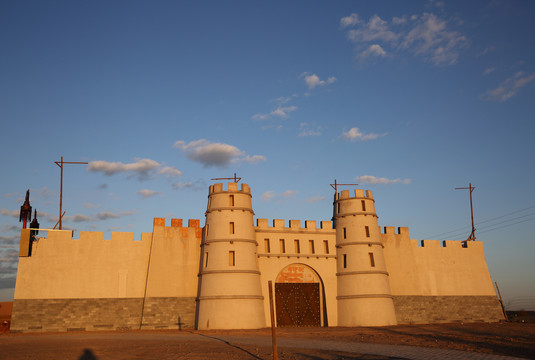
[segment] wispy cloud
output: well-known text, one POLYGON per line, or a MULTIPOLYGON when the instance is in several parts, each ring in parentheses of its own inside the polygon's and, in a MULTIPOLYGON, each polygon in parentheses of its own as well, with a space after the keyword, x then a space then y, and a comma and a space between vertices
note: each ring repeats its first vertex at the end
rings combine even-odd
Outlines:
POLYGON ((143 189, 136 192, 136 193, 144 198, 147 198, 152 197, 157 195, 161 195, 161 192, 156 191, 147 189, 143 189))
POLYGON ((324 196, 316 196, 318 197, 314 197, 306 199, 306 202, 309 203, 313 203, 320 202, 326 199, 326 197, 324 196))
POLYGON ((359 183, 373 185, 384 184, 382 185, 393 184, 398 184, 398 183, 407 185, 411 183, 411 179, 402 179, 398 178, 394 179, 390 179, 383 177, 377 177, 370 175, 362 175, 364 176, 359 176, 354 179, 359 183))
POLYGON ((241 162, 256 163, 267 159, 261 155, 246 155, 245 152, 232 145, 221 143, 213 143, 204 139, 200 139, 187 143, 183 141, 176 141, 173 146, 173 147, 181 150, 190 160, 201 163, 205 167, 209 167, 213 166, 220 167, 224 167, 235 162, 241 162))
POLYGON ((298 137, 306 137, 319 136, 323 133, 321 132, 322 128, 321 127, 311 128, 311 127, 308 123, 304 122, 302 122, 301 124, 300 122, 298 137))
POLYGON ((355 127, 354 127, 347 131, 348 132, 343 132, 342 136, 343 136, 344 139, 351 141, 363 141, 374 140, 380 137, 386 136, 387 134, 386 133, 382 134, 378 134, 372 133, 367 134, 363 132, 361 132, 359 128, 355 127))
POLYGON ((387 54, 381 46, 377 44, 372 44, 374 45, 370 45, 370 47, 362 52, 358 55, 361 58, 366 58, 372 56, 385 57, 387 54))
POLYGON ((495 89, 489 90, 482 94, 479 98, 486 101, 496 101, 503 102, 511 98, 517 94, 520 90, 522 88, 530 83, 535 80, 535 72, 528 75, 524 72, 521 71, 516 73, 512 76, 507 79, 495 89))
POLYGON ((113 162, 104 161, 100 160, 96 161, 91 161, 86 170, 93 172, 101 172, 108 176, 112 176, 121 173, 127 173, 132 176, 136 176, 140 180, 145 180, 151 177, 152 174, 163 175, 169 177, 179 177, 183 174, 179 170, 173 167, 166 166, 151 159, 137 159, 136 161, 131 163, 113 162))
POLYGON ((287 190, 281 193, 274 193, 276 192, 269 190, 271 191, 267 191, 259 197, 264 201, 283 201, 293 197, 299 192, 295 190, 287 190))
POLYGON ((403 15, 399 17, 395 17, 389 22, 374 14, 367 22, 359 19, 358 14, 354 13, 340 19, 341 28, 346 29, 348 39, 354 43, 358 58, 363 59, 373 56, 385 57, 389 53, 399 53, 406 52, 415 56, 420 56, 436 66, 454 65, 458 60, 460 50, 468 44, 467 38, 458 31, 451 29, 453 21, 449 21, 439 18, 436 14, 426 12, 420 15, 416 14, 411 16, 403 15))
POLYGON ((204 180, 200 179, 197 180, 192 182, 177 182, 173 184, 172 185, 173 189, 177 190, 182 188, 196 191, 205 190, 206 188, 206 184, 204 180))
POLYGON ((300 77, 304 78, 304 80, 309 89, 313 89, 316 87, 321 86, 325 86, 334 83, 337 79, 333 76, 330 77, 326 80, 321 80, 318 75, 314 74, 310 74, 306 72, 305 72, 300 75, 300 77))

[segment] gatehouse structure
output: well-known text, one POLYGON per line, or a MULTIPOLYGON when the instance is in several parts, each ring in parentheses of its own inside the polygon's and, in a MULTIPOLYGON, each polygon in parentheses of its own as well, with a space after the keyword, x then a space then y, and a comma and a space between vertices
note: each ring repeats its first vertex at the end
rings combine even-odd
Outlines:
POLYGON ((249 185, 230 182, 225 186, 219 182, 210 186, 204 227, 196 220, 189 220, 185 227, 181 219, 171 219, 169 227, 163 218, 155 218, 152 233, 143 233, 140 240, 134 240, 133 233, 112 232, 110 240, 104 240, 102 232, 81 232, 78 240, 72 238, 72 230, 48 231, 47 237, 31 238, 31 229, 22 230, 11 330, 17 332, 126 329, 259 329, 270 325, 268 281, 274 282, 276 326, 379 326, 420 323, 499 321, 504 318, 489 275, 481 241, 464 242, 410 239, 408 227, 379 227, 372 192, 360 190, 335 192, 332 221, 315 221, 254 219, 251 191, 249 185))

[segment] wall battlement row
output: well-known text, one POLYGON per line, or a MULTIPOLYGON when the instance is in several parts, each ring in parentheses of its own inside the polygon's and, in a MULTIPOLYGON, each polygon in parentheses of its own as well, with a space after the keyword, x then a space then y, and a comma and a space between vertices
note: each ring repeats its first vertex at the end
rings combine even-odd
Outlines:
POLYGON ((217 183, 213 185, 210 186, 209 190, 209 194, 217 193, 222 192, 242 192, 247 194, 251 194, 251 191, 249 185, 242 183, 239 191, 238 188, 238 183, 234 182, 230 182, 226 185, 228 190, 224 190, 223 183, 217 183))
POLYGON ((305 228, 301 227, 301 220, 288 220, 288 227, 285 227, 286 220, 280 219, 273 219, 272 226, 269 226, 269 220, 264 218, 258 218, 256 228, 258 230, 266 229, 264 230, 276 230, 274 229, 293 231, 300 231, 304 230, 311 231, 319 231, 317 230, 329 231, 333 230, 332 223, 331 221, 320 221, 319 226, 321 227, 318 227, 317 221, 305 220, 305 228))
POLYGON ((373 196, 371 191, 369 190, 364 191, 363 189, 355 189, 353 195, 355 196, 350 196, 350 191, 348 190, 342 190, 341 192, 337 193, 337 200, 344 199, 356 198, 360 199, 365 198, 372 200, 373 200, 373 196))
MULTIPOLYGON (((200 220, 198 219, 189 219, 188 222, 188 228, 200 228, 200 220)), ((171 219, 171 227, 181 228, 184 227, 183 224, 183 219, 171 219)), ((166 219, 164 218, 154 218, 154 226, 165 226, 166 219)))
POLYGON ((410 239, 409 231, 409 227, 398 227, 396 232, 396 228, 392 226, 385 226, 381 233, 385 238, 390 239, 396 239, 399 241, 410 243, 410 246, 414 248, 457 248, 461 249, 472 248, 479 248, 482 246, 480 241, 475 241, 464 242, 457 240, 431 240, 427 239, 421 240, 410 239))

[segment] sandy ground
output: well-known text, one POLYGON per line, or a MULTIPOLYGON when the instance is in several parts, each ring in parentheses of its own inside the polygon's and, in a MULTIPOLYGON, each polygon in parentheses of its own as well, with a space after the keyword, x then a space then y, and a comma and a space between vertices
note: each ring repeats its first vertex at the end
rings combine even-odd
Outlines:
MULTIPOLYGON (((0 334, 0 359, 12 360, 29 359, 77 359, 81 360, 134 359, 272 359, 271 346, 240 344, 239 337, 254 337, 270 339, 271 332, 268 328, 263 330, 221 331, 167 330, 153 331, 98 332, 39 333, 35 334, 0 334), (233 341, 227 342, 218 338, 224 335, 232 335, 233 341)), ((277 328, 277 339, 306 339, 313 343, 322 340, 333 340, 351 343, 369 343, 407 345, 451 349, 512 356, 535 359, 535 323, 497 323, 489 324, 468 324, 403 325, 399 326, 366 328, 277 328)), ((358 354, 302 348, 279 347, 278 351, 279 359, 291 360, 330 359, 395 359, 396 357, 362 354, 358 354)))

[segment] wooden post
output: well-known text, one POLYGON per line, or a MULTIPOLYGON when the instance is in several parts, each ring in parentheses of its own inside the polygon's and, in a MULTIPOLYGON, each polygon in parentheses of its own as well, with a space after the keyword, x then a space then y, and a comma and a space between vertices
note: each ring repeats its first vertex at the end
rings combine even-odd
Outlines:
POLYGON ((495 285, 498 293, 499 299, 500 304, 505 318, 505 320, 509 322, 509 320, 505 309, 501 295, 497 282, 495 282, 495 285))
POLYGON ((277 354, 276 333, 276 329, 274 311, 273 293, 272 286, 272 281, 268 281, 269 292, 270 310, 271 319, 272 337, 272 338, 273 360, 277 360, 278 358, 277 354))

